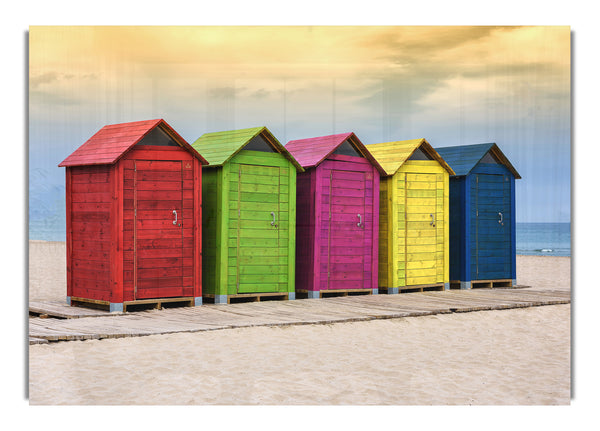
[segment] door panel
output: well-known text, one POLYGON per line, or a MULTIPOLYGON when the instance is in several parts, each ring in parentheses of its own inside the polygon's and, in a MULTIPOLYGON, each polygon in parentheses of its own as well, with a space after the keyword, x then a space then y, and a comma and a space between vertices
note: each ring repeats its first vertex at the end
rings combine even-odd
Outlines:
POLYGON ((437 255, 440 232, 438 224, 443 223, 439 216, 438 205, 439 199, 437 191, 439 174, 406 173, 406 180, 406 255, 405 282, 406 286, 437 283, 440 262, 437 255))
POLYGON ((510 278, 510 237, 511 227, 510 200, 510 182, 507 175, 475 174, 475 201, 474 209, 475 213, 474 252, 472 264, 472 279, 503 279, 510 278))
POLYGON ((328 194, 323 196, 325 206, 328 210, 327 217, 323 217, 324 231, 327 235, 322 238, 327 239, 326 255, 322 257, 322 262, 327 262, 327 267, 321 269, 328 272, 322 275, 322 289, 363 289, 365 282, 365 232, 372 231, 372 217, 366 213, 366 173, 331 169, 329 176, 328 194))
POLYGON ((237 240, 237 293, 272 292, 282 291, 280 286, 283 282, 287 283, 287 265, 282 265, 279 260, 280 248, 287 244, 287 236, 282 234, 281 205, 280 167, 241 164, 237 173, 239 179, 237 195, 237 240))
POLYGON ((159 298, 183 296, 184 276, 184 268, 189 264, 184 253, 184 227, 192 227, 183 211, 183 186, 182 163, 178 161, 138 161, 134 161, 134 224, 135 286, 134 291, 135 299, 159 298))

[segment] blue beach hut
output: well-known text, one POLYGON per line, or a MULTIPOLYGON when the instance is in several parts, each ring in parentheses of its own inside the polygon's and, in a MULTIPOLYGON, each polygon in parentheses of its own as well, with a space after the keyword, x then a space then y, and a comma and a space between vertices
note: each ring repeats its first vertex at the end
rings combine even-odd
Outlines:
POLYGON ((454 171, 455 175, 450 177, 450 288, 469 289, 473 287, 511 287, 516 285, 515 201, 515 179, 521 179, 520 175, 495 143, 479 144, 437 148, 435 149, 454 171))

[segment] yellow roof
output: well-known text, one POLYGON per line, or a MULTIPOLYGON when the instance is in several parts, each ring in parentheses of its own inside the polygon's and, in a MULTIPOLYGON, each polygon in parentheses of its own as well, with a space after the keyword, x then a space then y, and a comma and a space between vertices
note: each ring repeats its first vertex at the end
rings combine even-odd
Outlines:
POLYGON ((455 175, 452 169, 435 150, 424 138, 410 140, 398 141, 367 145, 369 151, 375 158, 385 171, 387 176, 394 175, 399 168, 407 161, 418 147, 437 161, 448 171, 450 175, 455 175))

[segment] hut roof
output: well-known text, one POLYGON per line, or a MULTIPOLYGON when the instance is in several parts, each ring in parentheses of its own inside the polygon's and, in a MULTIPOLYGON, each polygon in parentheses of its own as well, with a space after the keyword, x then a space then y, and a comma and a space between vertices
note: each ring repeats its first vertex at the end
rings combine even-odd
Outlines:
POLYGON ((292 162, 298 171, 302 172, 304 170, 298 162, 289 152, 274 136, 265 126, 259 127, 227 131, 219 132, 206 133, 199 137, 192 145, 197 151, 202 152, 203 156, 208 160, 210 166, 221 166, 227 162, 240 151, 253 139, 260 134, 274 151, 282 154, 284 157, 292 162))
POLYGON ((378 169, 381 174, 385 174, 384 170, 362 142, 358 138, 353 132, 345 133, 290 141, 286 144, 286 148, 304 168, 308 168, 317 166, 335 151, 347 140, 354 148, 357 152, 368 160, 378 169))
POLYGON ((109 125, 102 128, 64 160, 59 165, 59 167, 85 165, 114 164, 128 152, 132 147, 138 143, 153 130, 158 127, 164 132, 176 143, 187 150, 200 160, 203 165, 209 163, 162 119, 149 120, 109 125))
POLYGON ((423 138, 417 139, 391 142, 367 145, 367 148, 383 168, 387 176, 394 175, 399 168, 405 163, 418 148, 440 163, 449 173, 450 175, 454 175, 454 171, 428 142, 423 138))
POLYGON ((515 178, 520 179, 520 175, 495 143, 485 143, 483 144, 478 144, 436 148, 438 152, 455 171, 455 175, 460 176, 467 175, 482 159, 489 151, 500 163, 505 165, 513 174, 515 178))

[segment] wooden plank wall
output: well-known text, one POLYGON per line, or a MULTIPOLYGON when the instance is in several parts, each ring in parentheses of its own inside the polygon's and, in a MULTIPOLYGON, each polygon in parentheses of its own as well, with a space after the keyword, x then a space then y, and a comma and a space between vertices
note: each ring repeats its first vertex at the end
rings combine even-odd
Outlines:
POLYGON ((295 204, 295 198, 291 203, 290 169, 295 169, 281 154, 255 151, 242 150, 229 163, 230 174, 228 240, 228 261, 227 294, 269 292, 287 292, 290 280, 289 259, 295 257, 295 248, 290 257, 289 238, 296 234, 290 230, 290 206, 295 204), (277 227, 270 225, 273 220, 270 212, 275 212, 275 222, 277 227))
POLYGON ((449 181, 450 192, 449 193, 449 204, 450 208, 449 215, 450 218, 449 223, 449 249, 450 259, 449 257, 450 273, 449 278, 456 281, 465 280, 464 276, 465 272, 464 264, 465 258, 465 232, 464 225, 466 216, 465 211, 464 186, 465 188, 466 177, 462 176, 458 177, 451 177, 449 181))
POLYGON ((380 183, 380 229, 379 234, 380 260, 379 265, 380 287, 400 287, 427 284, 445 283, 449 281, 449 174, 437 161, 409 160, 403 164, 396 174, 380 183), (435 214, 435 229, 431 224, 431 214, 435 214))
POLYGON ((512 207, 512 192, 511 183, 515 179, 505 165, 480 163, 470 172, 471 182, 470 199, 472 207, 471 214, 470 256, 471 260, 471 279, 475 280, 504 279, 512 279, 515 257, 513 257, 512 231, 514 223, 512 207), (503 225, 498 224, 500 211, 503 215, 503 225))
POLYGON ((321 178, 321 185, 316 198, 321 200, 321 218, 319 242, 314 245, 320 249, 321 257, 319 267, 320 279, 319 290, 348 289, 373 289, 376 278, 375 273, 377 266, 377 256, 374 249, 377 245, 379 213, 375 195, 379 186, 379 175, 374 170, 373 166, 364 158, 339 155, 332 155, 318 167, 317 173, 321 178), (356 225, 361 220, 362 228, 356 225), (360 220, 356 214, 361 214, 360 220))
POLYGON ((97 166, 84 166, 68 167, 69 174, 70 190, 67 200, 70 204, 67 218, 71 222, 67 229, 70 233, 70 257, 69 261, 70 271, 69 278, 71 282, 70 296, 109 301, 111 292, 110 280, 111 228, 111 208, 112 194, 111 169, 107 164, 97 166))
POLYGON ((219 278, 218 277, 217 259, 220 249, 220 244, 217 240, 220 225, 221 205, 220 183, 222 174, 222 167, 216 167, 212 168, 204 167, 202 174, 202 203, 203 207, 202 216, 202 283, 203 293, 214 294, 218 289, 219 278))
POLYGON ((378 250, 379 254, 378 269, 378 287, 391 287, 391 267, 392 263, 390 253, 390 228, 391 224, 389 207, 391 206, 391 193, 389 192, 392 182, 392 176, 380 178, 379 220, 379 243, 378 250))
POLYGON ((307 290, 314 290, 314 267, 315 262, 314 258, 315 236, 315 214, 316 196, 315 185, 316 168, 313 168, 297 175, 297 188, 296 203, 297 207, 296 228, 296 289, 307 290))
POLYGON ((181 296, 195 296, 200 273, 195 248, 197 231, 194 226, 200 209, 199 194, 196 190, 195 182, 199 180, 194 173, 196 163, 188 152, 178 147, 166 147, 140 146, 129 153, 125 159, 121 161, 123 165, 123 300, 127 300, 181 296), (177 211, 180 227, 172 226, 173 208, 177 211))
POLYGON ((242 290, 246 293, 271 292, 294 292, 295 281, 296 191, 296 169, 282 154, 243 150, 220 168, 203 168, 203 216, 204 280, 203 293, 210 295, 238 295, 238 279, 242 290), (271 211, 276 213, 277 228, 271 226, 271 211), (240 181, 241 170, 246 171, 240 181), (263 169, 262 175, 254 171, 263 169), (273 170, 279 171, 275 176, 273 170))

